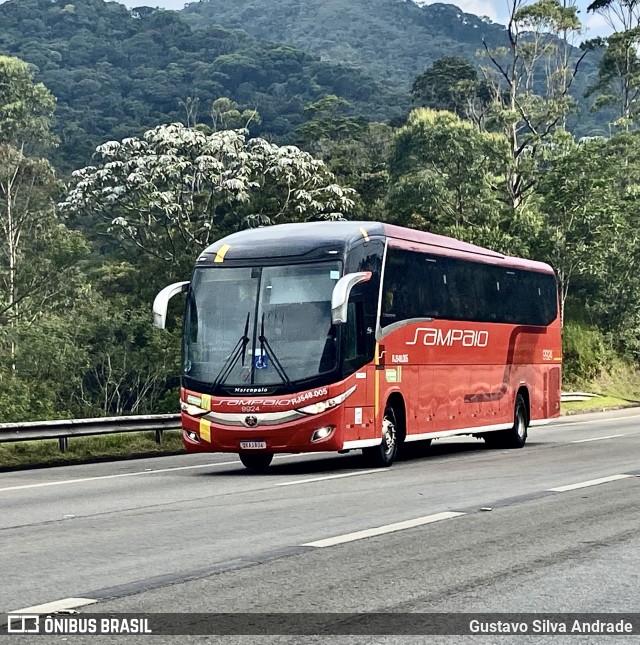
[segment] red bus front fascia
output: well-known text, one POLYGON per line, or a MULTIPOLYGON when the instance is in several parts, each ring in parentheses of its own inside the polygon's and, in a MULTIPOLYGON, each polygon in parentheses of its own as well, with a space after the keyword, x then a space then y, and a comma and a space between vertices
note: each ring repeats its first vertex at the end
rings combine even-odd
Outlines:
POLYGON ((364 379, 352 375, 341 382, 323 387, 279 396, 217 397, 181 388, 183 443, 187 452, 241 452, 240 441, 261 441, 266 443, 265 451, 273 453, 293 453, 342 450, 345 440, 352 438, 354 424, 350 423, 354 404, 364 410, 363 429, 373 426, 373 407, 367 407, 364 379), (306 414, 298 411, 303 408, 340 396, 351 391, 344 402, 317 414, 306 414), (314 441, 314 432, 324 428, 332 429, 327 436, 314 441), (184 409, 190 405, 209 412, 192 414, 193 410, 184 409))

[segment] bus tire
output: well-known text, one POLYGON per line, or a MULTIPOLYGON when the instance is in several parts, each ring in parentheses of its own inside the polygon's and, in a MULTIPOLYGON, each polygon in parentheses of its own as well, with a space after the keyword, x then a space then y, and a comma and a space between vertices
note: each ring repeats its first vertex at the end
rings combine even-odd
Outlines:
POLYGON ((514 424, 509 430, 489 433, 484 436, 485 442, 491 447, 514 449, 522 448, 526 443, 528 432, 528 417, 526 404, 522 395, 518 394, 516 400, 514 411, 514 424))
POLYGON ((390 467, 395 460, 398 449, 398 428, 396 415, 392 406, 386 405, 382 425, 382 440, 380 445, 363 449, 363 454, 368 464, 374 467, 390 467))
POLYGON ((248 453, 239 453, 239 457, 243 465, 248 469, 258 472, 265 472, 273 460, 273 454, 269 453, 248 453))

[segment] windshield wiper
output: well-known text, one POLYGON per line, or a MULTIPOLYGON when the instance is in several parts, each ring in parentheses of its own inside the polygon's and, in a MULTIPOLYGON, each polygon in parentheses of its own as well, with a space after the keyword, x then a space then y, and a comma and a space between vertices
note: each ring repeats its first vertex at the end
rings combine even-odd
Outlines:
POLYGON ((242 359, 242 364, 244 365, 246 354, 246 348, 250 340, 248 336, 248 332, 250 316, 250 311, 247 315, 243 334, 228 357, 214 381, 213 386, 214 389, 223 384, 229 376, 241 356, 242 359))
POLYGON ((260 348, 261 356, 264 356, 266 349, 266 354, 272 361, 279 376, 288 387, 292 389, 293 387, 292 383, 287 374, 284 368, 278 359, 274 351, 271 347, 264 333, 264 323, 265 315, 263 311, 261 322, 261 331, 258 339, 260 343, 260 348))

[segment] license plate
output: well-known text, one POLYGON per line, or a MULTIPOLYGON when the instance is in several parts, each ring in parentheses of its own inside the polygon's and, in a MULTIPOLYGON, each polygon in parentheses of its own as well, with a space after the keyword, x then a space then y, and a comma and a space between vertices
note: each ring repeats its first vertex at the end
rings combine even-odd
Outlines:
POLYGON ((240 448, 246 450, 262 449, 266 449, 267 447, 266 441, 240 441, 240 448))

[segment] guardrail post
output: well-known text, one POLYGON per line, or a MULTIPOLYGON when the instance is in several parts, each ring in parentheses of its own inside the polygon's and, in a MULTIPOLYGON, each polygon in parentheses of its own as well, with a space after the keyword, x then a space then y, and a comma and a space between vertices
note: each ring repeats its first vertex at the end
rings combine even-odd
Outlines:
POLYGON ((161 444, 162 442, 163 434, 163 430, 159 429, 157 430, 155 430, 155 441, 157 444, 161 444))
POLYGON ((59 437, 58 439, 60 452, 64 453, 67 451, 68 447, 68 437, 64 436, 66 437, 59 437))

